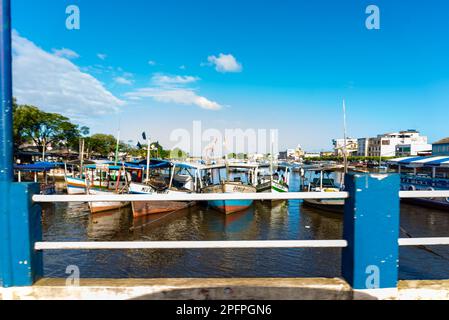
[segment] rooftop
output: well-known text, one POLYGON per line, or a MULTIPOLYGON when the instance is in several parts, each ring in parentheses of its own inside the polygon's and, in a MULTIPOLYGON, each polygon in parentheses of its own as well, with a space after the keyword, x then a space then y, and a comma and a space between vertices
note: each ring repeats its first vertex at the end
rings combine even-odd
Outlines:
POLYGON ((434 145, 445 144, 449 144, 449 137, 445 138, 434 143, 433 143, 434 145))

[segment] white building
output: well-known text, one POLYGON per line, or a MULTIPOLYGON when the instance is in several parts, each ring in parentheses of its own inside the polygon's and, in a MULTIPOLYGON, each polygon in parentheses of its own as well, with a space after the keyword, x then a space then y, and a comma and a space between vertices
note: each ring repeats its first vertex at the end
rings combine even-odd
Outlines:
MULTIPOLYGON (((353 156, 357 154, 358 150, 358 139, 348 138, 346 140, 346 152, 347 156, 353 156)), ((336 156, 343 156, 345 148, 345 139, 334 139, 333 142, 334 148, 334 152, 336 156)))
POLYGON ((368 157, 369 151, 369 144, 370 138, 359 138, 358 141, 358 147, 357 156, 364 157, 368 157))
POLYGON ((413 156, 422 151, 429 150, 433 147, 429 144, 426 136, 420 136, 419 132, 415 130, 407 130, 409 131, 404 131, 379 135, 375 138, 369 139, 368 146, 368 156, 373 157, 397 157, 399 151, 399 156, 413 156))
POLYGON ((402 144, 396 146, 396 157, 400 157, 417 156, 422 153, 431 153, 432 151, 432 145, 428 144, 402 144))

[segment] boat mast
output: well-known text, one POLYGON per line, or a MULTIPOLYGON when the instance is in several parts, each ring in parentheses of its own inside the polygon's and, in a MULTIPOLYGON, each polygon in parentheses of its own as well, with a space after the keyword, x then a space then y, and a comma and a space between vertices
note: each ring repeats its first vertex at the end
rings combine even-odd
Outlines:
POLYGON ((347 134, 346 115, 346 107, 345 100, 343 100, 343 116, 344 142, 343 150, 344 168, 344 173, 347 174, 348 172, 348 164, 347 145, 347 134))
POLYGON ((150 138, 148 138, 147 143, 148 144, 147 151, 147 160, 146 177, 146 181, 149 182, 150 163, 151 161, 151 142, 150 138))
POLYGON ((273 182, 274 166, 273 162, 274 154, 274 132, 272 132, 270 138, 270 180, 271 184, 273 182))
POLYGON ((84 163, 84 156, 85 140, 83 139, 81 139, 81 145, 80 160, 80 164, 81 168, 83 167, 84 163))
POLYGON ((118 164, 118 160, 119 154, 118 156, 119 151, 120 135, 120 128, 117 135, 116 151, 115 152, 115 166, 119 165, 118 164))

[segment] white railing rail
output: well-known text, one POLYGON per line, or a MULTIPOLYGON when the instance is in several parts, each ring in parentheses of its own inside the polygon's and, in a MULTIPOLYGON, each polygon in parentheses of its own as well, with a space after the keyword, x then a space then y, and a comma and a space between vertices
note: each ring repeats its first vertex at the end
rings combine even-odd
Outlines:
POLYGON ((347 199, 349 196, 347 192, 288 192, 284 193, 249 193, 209 194, 203 193, 159 194, 148 195, 142 194, 124 194, 120 195, 116 194, 106 195, 33 195, 33 201, 42 203, 57 202, 89 202, 98 201, 102 202, 133 201, 137 202, 154 201, 201 201, 224 200, 288 200, 311 199, 347 199))
POLYGON ((407 199, 416 198, 449 198, 449 190, 447 191, 400 191, 399 195, 401 199, 402 198, 409 198, 407 199))
MULTIPOLYGON (((198 194, 194 193, 166 194, 155 194, 151 195, 137 194, 124 194, 120 195, 116 194, 104 195, 33 195, 33 201, 41 203, 70 202, 93 202, 97 201, 104 202, 114 202, 121 201, 125 202, 132 201, 138 202, 153 201, 200 201, 223 200, 295 200, 318 199, 347 199, 350 195, 346 192, 289 192, 287 193, 244 193, 222 194, 208 194, 202 193, 198 194)), ((400 198, 449 198, 449 191, 399 191, 400 198)))
MULTIPOLYGON (((35 242, 35 250, 123 250, 146 249, 219 249, 296 248, 346 248, 348 244, 346 240, 264 240, 260 241, 158 241, 136 242, 35 242)), ((199 201, 222 200, 285 200, 328 199, 349 199, 349 192, 291 192, 289 193, 246 193, 224 194, 167 194, 139 195, 133 194, 113 195, 33 195, 33 201, 41 203, 60 202, 90 202, 99 201, 103 202, 130 201, 140 202, 147 201, 199 201)), ((400 246, 430 246, 449 245, 449 238, 405 238, 397 240, 400 246)), ((449 198, 449 191, 399 191, 400 198, 449 198)))
POLYGON ((135 242, 38 242, 34 245, 36 250, 122 250, 145 249, 227 249, 231 248, 236 249, 278 248, 342 248, 347 247, 347 241, 343 240, 284 240, 275 241, 273 240, 262 240, 260 241, 157 241, 135 242))
MULTIPOLYGON (((345 248, 349 245, 346 240, 262 240, 258 241, 168 241, 122 242, 35 242, 35 250, 125 250, 148 249, 154 250, 177 249, 263 249, 282 248, 286 249, 323 248, 345 248)), ((449 238, 402 238, 398 240, 399 246, 432 246, 449 245, 449 238)))

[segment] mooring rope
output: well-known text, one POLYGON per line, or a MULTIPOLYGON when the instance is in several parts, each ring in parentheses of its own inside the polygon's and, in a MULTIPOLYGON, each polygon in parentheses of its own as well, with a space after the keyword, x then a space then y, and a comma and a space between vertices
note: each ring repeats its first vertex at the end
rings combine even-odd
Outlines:
MULTIPOLYGON (((419 245, 421 246, 415 246, 419 249, 426 251, 447 261, 449 261, 449 258, 446 257, 436 252, 424 245, 419 245)), ((401 231, 409 238, 414 238, 411 234, 406 231, 403 227, 400 227, 401 231)))

